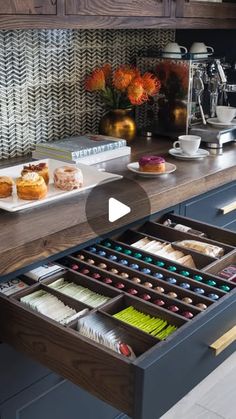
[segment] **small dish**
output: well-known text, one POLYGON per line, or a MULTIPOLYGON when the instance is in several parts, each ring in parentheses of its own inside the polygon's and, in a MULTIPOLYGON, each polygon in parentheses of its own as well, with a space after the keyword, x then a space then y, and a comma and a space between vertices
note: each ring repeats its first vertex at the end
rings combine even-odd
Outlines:
POLYGON ((196 154, 190 156, 184 153, 180 150, 178 150, 174 148, 173 148, 169 150, 169 154, 178 159, 185 160, 195 160, 204 158, 208 156, 209 156, 209 152, 206 150, 199 148, 196 154))
POLYGON ((216 126, 227 127, 236 126, 236 118, 234 118, 231 122, 227 123, 224 123, 220 122, 216 117, 214 118, 209 118, 207 119, 207 123, 212 124, 210 125, 216 126))
POLYGON ((140 171, 138 162, 132 162, 127 165, 128 170, 132 171, 132 172, 137 174, 143 177, 146 177, 151 178, 166 175, 172 173, 176 170, 176 166, 173 164, 166 162, 165 165, 166 169, 165 172, 159 172, 161 173, 155 172, 144 172, 140 171))

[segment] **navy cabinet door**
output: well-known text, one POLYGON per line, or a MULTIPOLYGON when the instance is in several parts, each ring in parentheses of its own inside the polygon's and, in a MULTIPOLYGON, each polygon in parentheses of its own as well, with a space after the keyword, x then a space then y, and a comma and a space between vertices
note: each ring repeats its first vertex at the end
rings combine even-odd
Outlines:
POLYGON ((125 419, 125 416, 112 407, 93 397, 89 394, 71 383, 54 374, 50 374, 1 405, 0 410, 0 415, 1 419, 83 419, 125 419))

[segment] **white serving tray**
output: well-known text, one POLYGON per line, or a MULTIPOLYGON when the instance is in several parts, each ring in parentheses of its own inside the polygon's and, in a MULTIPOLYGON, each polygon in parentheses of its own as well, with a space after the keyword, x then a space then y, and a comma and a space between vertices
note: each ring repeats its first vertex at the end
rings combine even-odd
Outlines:
POLYGON ((0 198, 0 208, 11 212, 15 212, 30 208, 37 207, 43 204, 73 196, 92 188, 101 183, 105 183, 120 179, 122 178, 122 176, 107 172, 101 172, 95 167, 82 164, 77 165, 82 171, 84 179, 83 186, 82 188, 69 191, 63 191, 54 187, 53 178, 53 173, 56 168, 66 165, 67 166, 74 166, 74 164, 69 164, 53 159, 45 159, 41 160, 33 161, 18 165, 0 169, 0 176, 9 176, 13 178, 13 180, 20 176, 24 165, 31 164, 47 163, 49 168, 50 181, 48 187, 48 193, 46 197, 40 200, 31 200, 33 201, 18 199, 15 186, 12 196, 7 198, 0 198))

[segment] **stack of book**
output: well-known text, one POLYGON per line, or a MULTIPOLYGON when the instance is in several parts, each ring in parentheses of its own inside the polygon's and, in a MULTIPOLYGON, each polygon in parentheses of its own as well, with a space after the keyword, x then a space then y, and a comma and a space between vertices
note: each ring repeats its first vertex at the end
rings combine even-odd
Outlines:
POLYGON ((63 161, 69 163, 81 163, 90 165, 102 162, 116 158, 129 155, 130 153, 130 148, 126 144, 126 140, 102 135, 89 135, 69 137, 62 140, 52 142, 40 143, 36 145, 36 149, 32 153, 32 157, 35 159, 42 159, 49 158, 63 161))

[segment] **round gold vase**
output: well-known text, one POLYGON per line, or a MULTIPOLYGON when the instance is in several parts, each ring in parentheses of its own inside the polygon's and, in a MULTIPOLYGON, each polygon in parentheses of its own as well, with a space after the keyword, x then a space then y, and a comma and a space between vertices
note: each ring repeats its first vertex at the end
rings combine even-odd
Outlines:
POLYGON ((99 133, 105 135, 126 139, 128 143, 132 141, 135 137, 136 133, 136 124, 134 119, 131 115, 131 111, 122 109, 116 109, 110 111, 104 115, 100 122, 99 127, 99 133))

